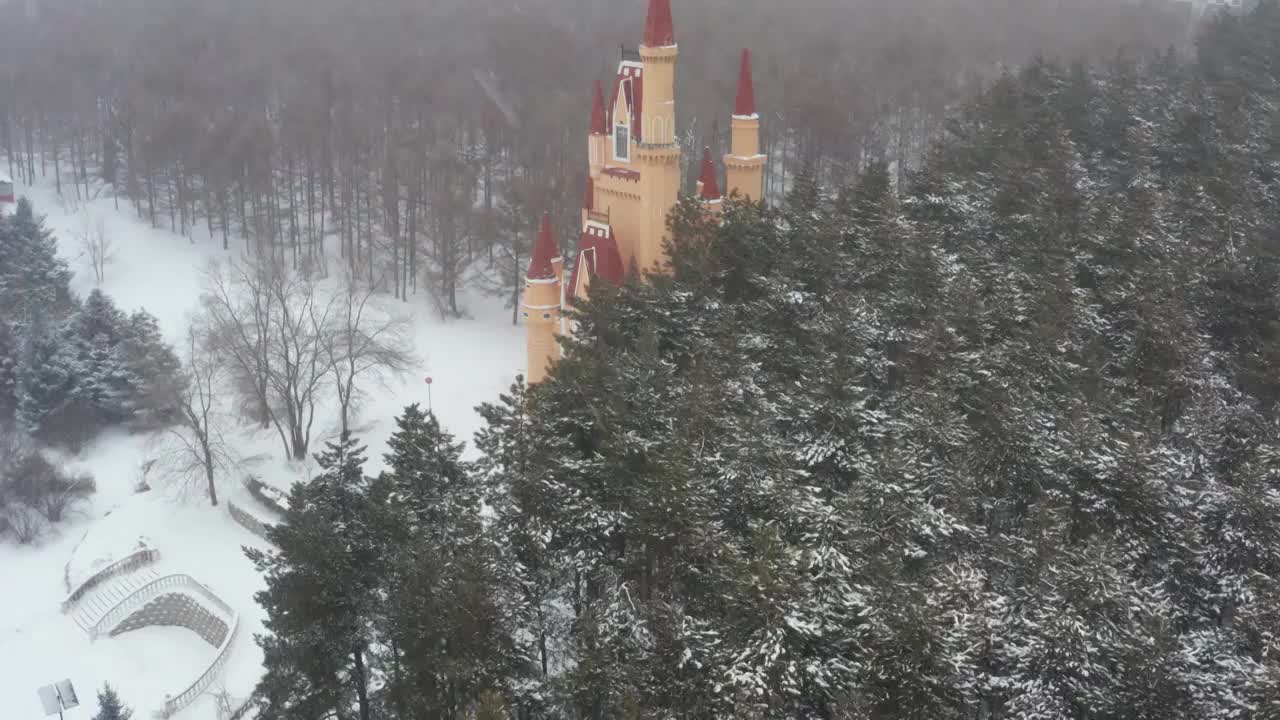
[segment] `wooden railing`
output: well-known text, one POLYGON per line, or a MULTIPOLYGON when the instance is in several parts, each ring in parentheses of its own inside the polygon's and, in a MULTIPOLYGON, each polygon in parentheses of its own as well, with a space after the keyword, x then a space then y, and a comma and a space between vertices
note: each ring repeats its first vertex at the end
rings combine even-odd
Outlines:
POLYGON ((216 608, 228 622, 227 630, 219 645, 214 659, 202 674, 192 683, 175 696, 166 696, 163 708, 164 717, 170 716, 188 705, 206 690, 226 664, 229 658, 231 646, 238 633, 239 616, 233 609, 206 586, 187 575, 175 574, 159 578, 143 586, 116 604, 90 630, 90 635, 95 638, 100 634, 111 630, 133 613, 153 600, 174 590, 181 590, 216 608))
POLYGON ((270 542, 267 530, 270 526, 267 522, 241 507, 234 499, 228 499, 226 503, 229 513, 237 523, 263 540, 270 542))
POLYGON ((264 483, 255 476, 250 475, 243 478, 242 483, 251 496, 278 518, 284 518, 287 514, 288 496, 277 489, 264 483))
POLYGON ((218 608, 226 618, 234 617, 235 613, 227 604, 215 595, 205 586, 187 575, 176 574, 162 577, 148 583, 120 601, 103 615, 89 630, 91 638, 95 638, 102 633, 111 630, 135 611, 170 590, 181 589, 195 592, 200 599, 208 602, 218 608))
POLYGON ((110 578, 133 570, 139 567, 156 562, 159 557, 159 551, 152 548, 143 548, 102 568, 88 577, 66 596, 61 606, 62 612, 66 612, 90 590, 110 578))
POLYGON ((255 698, 250 696, 235 710, 222 720, 240 720, 248 715, 255 707, 255 698))
POLYGON ((227 633, 219 647, 216 656, 209 666, 194 682, 175 697, 166 697, 163 710, 166 717, 170 716, 190 704, 206 690, 225 666, 229 658, 231 646, 237 634, 239 621, 238 615, 233 612, 227 633))

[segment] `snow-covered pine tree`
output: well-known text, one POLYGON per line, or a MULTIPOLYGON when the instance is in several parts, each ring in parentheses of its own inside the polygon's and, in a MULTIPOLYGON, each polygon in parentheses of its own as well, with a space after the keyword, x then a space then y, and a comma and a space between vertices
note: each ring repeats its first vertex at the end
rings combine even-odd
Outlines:
POLYGON ((530 423, 528 387, 520 377, 496 403, 481 405, 477 410, 486 423, 477 433, 475 443, 481 457, 475 469, 485 489, 485 501, 494 515, 490 533, 495 540, 496 600, 501 612, 506 635, 512 639, 512 671, 504 682, 512 706, 538 717, 546 710, 551 675, 559 670, 566 651, 555 644, 563 634, 561 628, 567 621, 567 598, 560 594, 564 586, 563 569, 547 549, 557 541, 555 532, 530 505, 540 500, 539 476, 542 463, 534 427, 530 423))
POLYGON ((39 319, 28 328, 17 372, 17 420, 21 428, 48 441, 63 442, 76 446, 91 436, 96 428, 91 406, 81 401, 78 391, 82 379, 88 375, 87 368, 81 358, 72 324, 52 325, 39 319))
POLYGON ((386 494, 381 538, 389 565, 381 613, 375 625, 383 651, 379 662, 391 671, 385 695, 392 709, 443 717, 461 714, 477 703, 485 690, 500 686, 515 674, 508 629, 498 602, 496 546, 480 520, 482 488, 478 473, 461 459, 462 445, 441 428, 435 416, 411 404, 397 420, 397 429, 388 443, 387 470, 377 481, 386 494))
POLYGON ((133 711, 128 706, 124 704, 113 687, 107 683, 97 694, 98 710, 91 720, 128 720, 132 719, 133 711))
POLYGON ((122 331, 119 353, 126 375, 135 379, 144 378, 145 382, 132 381, 131 393, 127 400, 127 409, 134 423, 146 428, 157 427, 172 421, 182 387, 182 368, 172 347, 163 340, 155 317, 142 310, 132 313, 122 331))
POLYGON ((255 638, 264 653, 265 673, 255 692, 263 715, 269 717, 321 717, 336 711, 346 715, 353 707, 361 720, 368 720, 374 713, 370 645, 373 641, 370 627, 378 607, 377 587, 387 562, 376 536, 379 527, 378 508, 369 493, 370 483, 361 470, 365 460, 362 447, 349 437, 328 444, 316 459, 323 472, 310 481, 296 484, 290 493, 287 517, 270 531, 275 552, 246 549, 246 554, 265 575, 267 588, 254 596, 267 612, 266 633, 255 638))
POLYGON ((19 326, 31 322, 31 312, 36 309, 46 318, 60 318, 70 311, 74 301, 70 288, 71 273, 64 261, 57 256, 56 241, 45 226, 42 217, 36 216, 30 202, 25 198, 21 198, 12 216, 0 217, 0 303, 5 309, 6 317, 19 326))
POLYGON ((17 374, 21 356, 21 345, 18 337, 9 323, 0 317, 0 424, 6 424, 14 419, 17 407, 17 374))

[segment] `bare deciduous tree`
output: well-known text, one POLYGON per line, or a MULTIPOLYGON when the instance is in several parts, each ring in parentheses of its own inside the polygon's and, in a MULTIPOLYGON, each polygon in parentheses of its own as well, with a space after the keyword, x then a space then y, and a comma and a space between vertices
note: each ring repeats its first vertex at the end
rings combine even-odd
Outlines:
POLYGON ((342 288, 332 333, 326 338, 325 347, 339 401, 343 436, 349 431, 352 412, 361 395, 357 382, 364 377, 379 380, 408 371, 413 359, 409 320, 405 316, 386 312, 373 301, 374 286, 362 288, 352 273, 348 273, 342 288))
POLYGON ((263 427, 276 427, 287 455, 296 461, 307 458, 317 401, 333 365, 326 345, 335 331, 336 297, 323 291, 313 277, 290 268, 278 259, 263 257, 256 262, 246 261, 215 267, 210 271, 205 302, 212 342, 219 348, 243 393, 247 394, 263 427))
POLYGON ((206 292, 203 299, 211 343, 219 349, 232 374, 236 387, 247 399, 256 420, 264 428, 270 427, 271 421, 268 370, 268 340, 274 298, 266 289, 265 273, 249 262, 213 263, 206 273, 206 292))
POLYGON ((114 258, 114 244, 106 231, 105 220, 100 217, 95 217, 87 212, 81 213, 81 226, 79 234, 81 241, 82 251, 91 264, 97 285, 101 285, 105 278, 105 270, 107 265, 111 263, 114 258))
POLYGON ((226 472, 233 464, 233 458, 222 432, 222 419, 217 407, 217 393, 225 373, 225 363, 217 344, 210 341, 204 328, 194 325, 188 329, 184 362, 184 386, 178 398, 179 421, 168 429, 166 447, 162 460, 167 474, 176 481, 191 485, 204 484, 211 504, 216 506, 218 502, 216 478, 219 472, 226 472))
POLYGON ((272 391, 271 418, 289 455, 295 460, 304 460, 308 453, 317 400, 330 371, 326 346, 335 329, 333 324, 336 299, 322 291, 314 278, 277 265, 265 276, 274 311, 270 316, 267 350, 267 377, 272 391))
POLYGON ((27 545, 34 542, 40 538, 46 528, 46 523, 39 513, 35 510, 22 504, 13 504, 0 511, 0 519, 14 535, 19 544, 27 545))

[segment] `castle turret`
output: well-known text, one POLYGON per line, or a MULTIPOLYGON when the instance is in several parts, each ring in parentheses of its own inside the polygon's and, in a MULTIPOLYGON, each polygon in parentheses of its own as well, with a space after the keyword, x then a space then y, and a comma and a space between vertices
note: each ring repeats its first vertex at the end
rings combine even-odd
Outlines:
POLYGON ((663 239, 666 231, 667 212, 677 203, 680 186, 680 149, 676 141, 675 96, 675 71, 678 52, 669 0, 650 0, 643 42, 639 49, 643 70, 643 85, 641 135, 637 144, 636 161, 640 174, 642 190, 641 242, 636 244, 630 258, 642 271, 656 269, 665 260, 663 239))
POLYGON ((643 43, 638 50, 644 67, 643 75, 645 82, 642 112, 643 120, 642 142, 652 145, 667 145, 675 142, 675 65, 678 54, 669 0, 651 0, 647 17, 643 43))
POLYGON ((763 196, 763 182, 766 157, 760 153, 760 125, 755 102, 750 52, 744 49, 741 60, 737 94, 731 128, 731 151, 724 159, 727 172, 726 183, 730 193, 735 192, 753 201, 760 201, 763 196))
POLYGON ((560 356, 556 335, 561 326, 563 291, 562 287, 563 261, 552 231, 550 213, 544 213, 540 230, 534 245, 527 275, 523 305, 527 328, 528 380, 530 384, 541 382, 547 375, 549 368, 560 356))
POLYGON ((697 183, 697 195, 708 208, 718 212, 722 206, 722 196, 710 146, 706 147, 703 155, 700 178, 697 183))
POLYGON ((608 147, 608 135, 609 131, 605 111, 602 84, 598 79, 595 84, 593 102, 590 119, 589 144, 589 157, 590 175, 592 179, 599 177, 606 161, 606 154, 608 147))

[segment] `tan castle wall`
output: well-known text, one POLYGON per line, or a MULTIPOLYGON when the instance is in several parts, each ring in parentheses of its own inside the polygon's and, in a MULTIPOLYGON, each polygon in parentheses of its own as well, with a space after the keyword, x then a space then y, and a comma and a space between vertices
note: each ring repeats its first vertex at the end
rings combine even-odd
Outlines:
MULTIPOLYGON (((547 281, 527 280, 524 307, 524 314, 527 326, 528 382, 533 383, 541 382, 546 376, 550 364, 559 357, 559 348, 555 338, 561 315, 560 280, 547 281)), ((555 267, 559 270, 560 264, 556 262, 555 267)))

